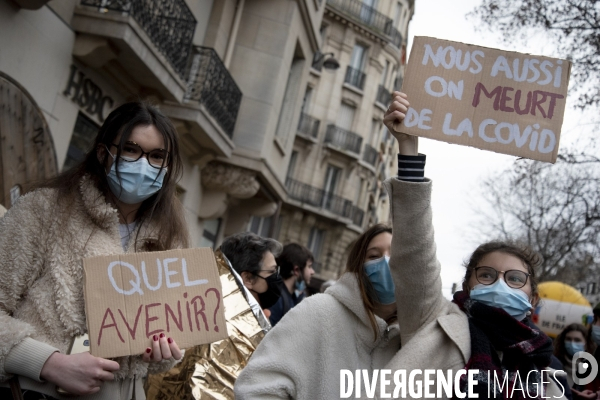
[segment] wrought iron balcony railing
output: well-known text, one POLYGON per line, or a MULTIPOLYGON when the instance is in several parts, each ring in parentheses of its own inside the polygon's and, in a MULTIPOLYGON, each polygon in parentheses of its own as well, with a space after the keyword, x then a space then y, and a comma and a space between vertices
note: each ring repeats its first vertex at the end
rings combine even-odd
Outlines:
POLYGON ((344 82, 349 84, 361 90, 364 88, 365 76, 366 76, 364 72, 360 70, 355 69, 349 66, 348 65, 347 69, 344 82))
POLYGON ((351 218, 353 205, 351 201, 325 191, 321 189, 301 182, 287 177, 286 184, 290 198, 309 205, 327 210, 337 215, 347 218, 351 218))
POLYGON ((379 154, 377 150, 369 144, 365 144, 364 148, 363 157, 363 161, 373 166, 375 166, 379 154))
POLYGON ((356 206, 354 204, 352 207, 351 217, 353 224, 357 226, 362 227, 365 212, 356 206))
POLYGON ((184 0, 81 0, 81 5, 96 7, 100 13, 110 10, 130 15, 145 32, 161 54, 162 53, 181 78, 185 76, 188 61, 191 51, 192 41, 197 21, 184 0))
POLYGON ((328 5, 336 9, 350 18, 368 27, 373 30, 388 36, 390 35, 393 22, 392 20, 376 10, 376 9, 365 4, 359 0, 327 0, 327 5, 328 5))
POLYGON ((297 131, 304 135, 315 139, 317 138, 320 124, 320 121, 312 117, 307 114, 302 112, 300 115, 297 131))
POLYGON ((327 128, 325 139, 324 143, 328 143, 334 146, 353 153, 359 154, 362 144, 362 137, 354 132, 348 131, 338 127, 333 124, 329 124, 327 128))
POLYGON ((389 37, 390 36, 392 40, 392 44, 396 47, 400 49, 402 45, 403 39, 402 35, 397 29, 392 27, 391 30, 389 37))
POLYGON ((388 105, 391 101, 391 94, 384 86, 380 85, 379 85, 377 94, 376 101, 383 105, 388 106, 388 105))
POLYGON ((185 97, 185 101, 195 101, 201 103, 215 119, 230 138, 232 137, 242 97, 241 91, 214 49, 206 47, 194 46, 188 76, 188 87, 185 97))

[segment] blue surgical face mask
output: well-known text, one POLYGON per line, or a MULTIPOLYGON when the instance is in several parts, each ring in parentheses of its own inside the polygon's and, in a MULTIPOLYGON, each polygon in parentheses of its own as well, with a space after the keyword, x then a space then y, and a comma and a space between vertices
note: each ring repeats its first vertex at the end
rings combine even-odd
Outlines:
POLYGON ((566 341, 564 342, 565 346, 565 350, 567 354, 571 357, 576 353, 582 351, 584 351, 584 344, 582 343, 578 343, 571 341, 566 341))
POLYGON ((526 293, 519 289, 510 288, 503 279, 499 278, 495 283, 488 285, 478 284, 471 289, 470 294, 471 299, 493 307, 501 308, 514 318, 520 321, 524 319, 527 313, 532 307, 526 293))
POLYGON ((378 259, 368 261, 364 265, 365 271, 377 295, 379 303, 383 305, 391 304, 395 302, 395 287, 389 266, 389 257, 385 256, 378 259))
POLYGON ((592 331, 591 336, 594 342, 598 345, 600 345, 600 326, 594 325, 592 325, 592 331))
POLYGON ((113 163, 107 177, 109 187, 114 195, 122 202, 128 204, 135 204, 140 203, 147 199, 159 191, 162 187, 164 178, 166 174, 166 168, 159 169, 151 166, 145 157, 141 157, 139 160, 130 162, 128 161, 120 160, 119 165, 119 171, 120 181, 116 171, 116 159, 113 163))

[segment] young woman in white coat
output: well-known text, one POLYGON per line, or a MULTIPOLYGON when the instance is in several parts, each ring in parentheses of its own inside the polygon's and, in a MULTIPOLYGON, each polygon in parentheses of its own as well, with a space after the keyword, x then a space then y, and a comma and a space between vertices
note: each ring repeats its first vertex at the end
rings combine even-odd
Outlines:
MULTIPOLYGON (((397 303, 403 305, 398 311, 402 343, 402 347, 387 366, 393 370, 453 370, 453 376, 461 369, 479 370, 474 391, 481 398, 554 398, 562 398, 564 390, 554 377, 555 371, 549 368, 552 352, 551 340, 530 322, 528 317, 539 299, 534 270, 539 260, 536 254, 520 246, 498 242, 485 243, 477 248, 468 262, 462 291, 455 293, 453 301, 446 300, 441 291, 440 265, 437 260, 432 221, 431 198, 432 182, 423 176, 425 157, 419 154, 417 137, 396 133, 392 127, 405 117, 409 104, 405 94, 395 91, 393 101, 384 118, 384 123, 399 141, 400 154, 399 173, 411 166, 419 165, 419 177, 413 170, 412 182, 391 177, 385 184, 389 194, 394 232, 390 265, 395 284, 397 303), (507 381, 503 389, 493 383, 494 375, 501 382, 507 381)), ((464 375, 454 393, 460 395, 467 392, 467 381, 464 375)), ((430 390, 439 398, 435 384, 430 390)), ((423 393, 413 398, 425 397, 423 393)), ((441 397, 446 398, 445 391, 441 397)))
POLYGON ((348 255, 346 271, 337 282, 322 294, 317 294, 307 298, 290 310, 264 338, 241 373, 234 386, 236 399, 298 399, 303 400, 340 398, 340 370, 345 369, 353 371, 358 369, 370 371, 384 367, 399 348, 398 326, 396 322, 396 307, 393 284, 388 263, 393 232, 389 227, 379 224, 369 229, 356 239, 348 255))
POLYGON ((176 197, 176 182, 182 170, 177 134, 173 124, 155 108, 143 103, 127 103, 112 111, 100 129, 93 146, 81 163, 19 199, 0 221, 0 372, 0 398, 10 398, 9 380, 16 387, 17 382, 30 398, 70 398, 81 396, 86 399, 145 399, 142 380, 146 374, 168 370, 181 356, 181 351, 172 339, 162 334, 148 338, 148 347, 143 355, 108 360, 92 356, 89 352, 68 355, 69 347, 74 338, 87 332, 83 292, 83 259, 92 256, 173 249, 188 246, 187 229, 180 204, 176 197))

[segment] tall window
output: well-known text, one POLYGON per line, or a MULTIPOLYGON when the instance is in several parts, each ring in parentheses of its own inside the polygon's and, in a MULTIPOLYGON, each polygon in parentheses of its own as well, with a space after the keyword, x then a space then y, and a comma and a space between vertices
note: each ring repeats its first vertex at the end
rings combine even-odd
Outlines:
POLYGON ((377 0, 363 0, 361 10, 360 17, 362 21, 368 24, 370 24, 375 14, 375 11, 377 7, 377 0))
POLYGON ((321 255, 322 247, 324 239, 324 231, 315 227, 313 227, 310 232, 308 242, 307 248, 311 251, 315 259, 315 260, 319 260, 321 255))
POLYGON ((382 74, 381 85, 385 87, 386 85, 387 77, 390 65, 390 62, 387 60, 386 59, 384 69, 382 74))
POLYGON ((298 153, 298 152, 294 150, 291 155, 290 161, 288 167, 287 175, 286 176, 286 180, 291 178, 292 179, 294 178, 294 174, 297 161, 298 153))
POLYGON ((398 28, 400 21, 401 17, 402 5, 400 2, 397 2, 395 6, 394 13, 394 17, 393 19, 394 23, 394 27, 398 28))
POLYGON ((199 247, 209 247, 214 249, 215 247, 221 224, 221 219, 213 219, 211 220, 205 220, 204 223, 202 237, 200 238, 199 247))
MULTIPOLYGON (((290 69, 284 94, 283 103, 279 115, 279 119, 275 135, 283 140, 285 146, 291 126, 291 122, 297 109, 296 99, 301 89, 301 83, 305 60, 301 57, 297 55, 293 60, 290 69)), ((301 54, 301 51, 296 51, 296 54, 301 54)))
POLYGON ((372 119, 372 125, 370 135, 369 144, 374 147, 377 147, 379 139, 378 136, 382 122, 376 119, 372 119))
POLYGON ((308 114, 309 109, 311 102, 313 92, 313 88, 309 86, 306 89, 304 96, 302 105, 301 109, 301 113, 306 114, 308 114))
POLYGON ((255 233, 260 236, 265 237, 271 237, 271 227, 273 223, 273 216, 269 217, 261 217, 253 216, 250 221, 248 228, 248 231, 255 233))
POLYGON ((352 127, 355 115, 356 108, 347 104, 342 103, 337 117, 337 121, 336 126, 348 131, 352 130, 352 127))
POLYGON ((97 124, 80 112, 77 117, 72 137, 70 141, 64 166, 63 167, 63 171, 71 168, 81 162, 85 158, 85 154, 89 151, 93 144, 99 130, 99 128, 97 124))
POLYGON ((325 177, 323 203, 323 208, 327 209, 331 209, 333 205, 333 195, 335 194, 336 188, 342 172, 341 168, 336 167, 332 165, 328 165, 325 177))
POLYGON ((353 69, 357 70, 362 71, 364 66, 364 62, 366 55, 367 51, 366 47, 360 44, 355 44, 351 56, 350 65, 353 69))

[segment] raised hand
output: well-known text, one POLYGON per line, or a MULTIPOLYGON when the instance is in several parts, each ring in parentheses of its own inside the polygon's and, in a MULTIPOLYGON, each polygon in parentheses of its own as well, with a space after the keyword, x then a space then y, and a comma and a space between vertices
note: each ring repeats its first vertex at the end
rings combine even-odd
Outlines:
POLYGON ((405 117, 410 105, 407 99, 407 94, 396 91, 392 93, 392 101, 384 116, 383 123, 398 141, 400 154, 409 155, 418 155, 418 139, 417 137, 398 132, 399 126, 405 117))

